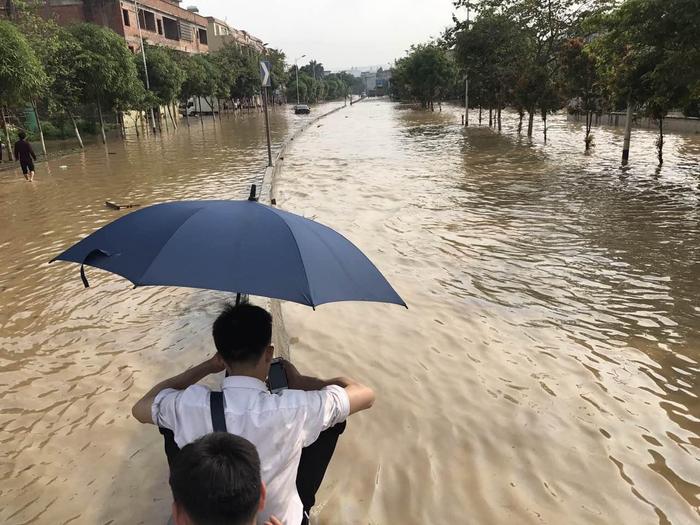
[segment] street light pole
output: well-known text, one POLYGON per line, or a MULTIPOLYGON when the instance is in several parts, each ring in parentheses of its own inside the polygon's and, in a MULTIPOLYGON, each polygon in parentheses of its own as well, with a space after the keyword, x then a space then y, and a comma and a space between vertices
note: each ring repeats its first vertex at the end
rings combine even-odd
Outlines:
POLYGON ((303 54, 302 56, 295 58, 295 65, 296 81, 297 101, 297 105, 301 104, 300 103, 299 90, 298 67, 298 59, 303 58, 307 55, 303 54))
MULTIPOLYGON (((134 2, 136 13, 137 26, 139 34, 145 77, 146 89, 150 92, 150 87, 149 78, 146 59, 144 43, 140 24, 138 3, 137 0, 134 0, 134 2)), ((152 106, 150 109, 150 114, 152 125, 152 130, 155 136, 156 130, 156 126, 154 114, 152 106)))

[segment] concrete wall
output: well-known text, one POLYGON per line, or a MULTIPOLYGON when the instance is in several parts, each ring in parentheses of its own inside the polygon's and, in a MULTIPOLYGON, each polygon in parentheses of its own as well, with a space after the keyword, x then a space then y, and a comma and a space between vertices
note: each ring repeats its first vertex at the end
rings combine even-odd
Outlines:
MULTIPOLYGON (((700 133, 700 118, 676 116, 667 116, 663 122, 664 132, 669 132, 695 134, 700 133)), ((626 113, 620 112, 616 112, 594 116, 593 125, 606 125, 618 127, 624 127, 626 124, 626 113)), ((632 124, 633 128, 654 129, 658 129, 658 121, 645 117, 639 116, 635 116, 632 124)), ((568 114, 567 119, 570 121, 581 122, 585 122, 585 115, 581 114, 568 114)))

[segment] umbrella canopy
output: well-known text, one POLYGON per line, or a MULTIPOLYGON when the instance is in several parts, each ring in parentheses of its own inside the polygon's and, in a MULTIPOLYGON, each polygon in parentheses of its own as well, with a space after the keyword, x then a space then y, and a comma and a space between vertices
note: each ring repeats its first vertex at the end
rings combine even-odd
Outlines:
POLYGON ((368 301, 394 303, 405 306, 404 302, 373 264, 358 248, 337 232, 312 220, 252 201, 182 201, 153 205, 128 214, 96 231, 55 258, 81 264, 81 275, 87 287, 82 264, 97 267, 125 277, 136 286, 158 285, 188 287, 235 292, 287 300, 314 307, 324 303, 340 301, 368 301))

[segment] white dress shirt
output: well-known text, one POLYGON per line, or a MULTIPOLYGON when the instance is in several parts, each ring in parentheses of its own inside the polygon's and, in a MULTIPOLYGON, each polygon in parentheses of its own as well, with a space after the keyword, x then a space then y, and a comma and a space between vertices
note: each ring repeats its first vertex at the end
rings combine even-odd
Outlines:
MULTIPOLYGON (((267 487, 267 498, 265 508, 258 516, 258 524, 262 524, 273 514, 286 525, 300 525, 303 515, 303 506, 296 489, 296 477, 302 449, 315 441, 321 432, 343 421, 348 417, 350 408, 348 395, 343 388, 333 385, 317 391, 284 390, 278 395, 271 394, 263 381, 247 376, 229 376, 223 382, 225 419, 228 432, 246 438, 256 446, 261 460, 262 478, 267 487)), ((176 443, 180 448, 213 431, 210 409, 209 395, 210 389, 201 385, 193 385, 184 390, 165 389, 157 395, 152 406, 152 420, 159 426, 172 429, 176 443)))

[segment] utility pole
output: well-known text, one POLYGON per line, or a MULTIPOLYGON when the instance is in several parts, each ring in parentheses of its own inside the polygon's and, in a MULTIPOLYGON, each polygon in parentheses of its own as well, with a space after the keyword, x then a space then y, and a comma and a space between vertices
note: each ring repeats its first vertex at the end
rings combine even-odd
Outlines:
MULTIPOLYGON (((139 15, 139 11, 138 4, 137 0, 134 0, 134 2, 136 13, 137 26, 140 40, 141 50, 144 68, 146 88, 150 92, 150 86, 145 51, 144 44, 140 22, 139 15)), ((155 136, 156 130, 156 126, 154 114, 153 107, 150 107, 150 114, 152 126, 152 130, 155 136)))

